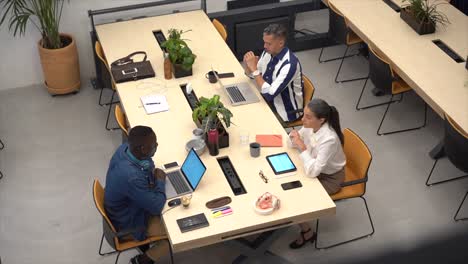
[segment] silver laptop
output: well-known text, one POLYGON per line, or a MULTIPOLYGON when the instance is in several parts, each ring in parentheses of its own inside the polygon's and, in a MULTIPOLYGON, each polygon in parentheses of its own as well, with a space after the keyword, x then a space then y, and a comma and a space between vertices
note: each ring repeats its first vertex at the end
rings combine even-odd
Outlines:
POLYGON ((195 151, 191 149, 188 154, 181 168, 166 173, 167 178, 165 187, 166 197, 168 199, 187 194, 194 192, 197 187, 206 171, 206 167, 203 163, 200 158, 195 151))
POLYGON ((221 86, 226 92, 230 100, 232 106, 234 106, 254 103, 259 102, 259 99, 248 83, 240 83, 228 85, 223 85, 222 81, 221 80, 218 76, 216 72, 212 69, 216 76, 218 81, 221 86))

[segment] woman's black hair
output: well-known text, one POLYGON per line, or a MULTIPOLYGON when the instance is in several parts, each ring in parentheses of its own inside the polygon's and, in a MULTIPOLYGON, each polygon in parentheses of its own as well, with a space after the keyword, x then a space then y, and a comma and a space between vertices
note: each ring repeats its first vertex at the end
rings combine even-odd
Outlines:
POLYGON ((334 129, 338 136, 340 140, 341 144, 344 144, 344 137, 341 129, 339 117, 339 114, 337 110, 334 106, 330 106, 327 102, 321 99, 314 99, 309 102, 307 106, 311 112, 313 112, 317 118, 324 118, 326 123, 327 122, 328 122, 330 126, 334 129))

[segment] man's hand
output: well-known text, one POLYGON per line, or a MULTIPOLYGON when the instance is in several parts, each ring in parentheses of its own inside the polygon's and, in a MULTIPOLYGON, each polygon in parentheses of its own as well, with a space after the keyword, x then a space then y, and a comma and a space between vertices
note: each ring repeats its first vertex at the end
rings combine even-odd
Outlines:
POLYGON ((293 145, 302 151, 305 151, 307 148, 302 139, 301 138, 301 137, 297 130, 292 130, 289 135, 292 143, 293 143, 293 145))
POLYGON ((162 170, 158 168, 155 168, 153 174, 154 172, 154 176, 157 180, 164 181, 166 180, 166 173, 162 170))
POLYGON ((258 56, 254 56, 256 55, 251 51, 250 51, 245 54, 243 59, 247 67, 247 69, 249 72, 250 73, 255 72, 253 71, 257 70, 258 56))

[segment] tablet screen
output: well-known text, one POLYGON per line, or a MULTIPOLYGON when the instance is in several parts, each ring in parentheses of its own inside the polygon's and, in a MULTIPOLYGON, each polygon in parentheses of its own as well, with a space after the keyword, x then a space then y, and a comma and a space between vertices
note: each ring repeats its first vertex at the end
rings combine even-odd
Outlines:
POLYGON ((295 166, 286 152, 282 153, 276 154, 275 155, 271 155, 266 157, 269 163, 273 170, 276 175, 290 172, 295 171, 296 171, 296 167, 295 166))

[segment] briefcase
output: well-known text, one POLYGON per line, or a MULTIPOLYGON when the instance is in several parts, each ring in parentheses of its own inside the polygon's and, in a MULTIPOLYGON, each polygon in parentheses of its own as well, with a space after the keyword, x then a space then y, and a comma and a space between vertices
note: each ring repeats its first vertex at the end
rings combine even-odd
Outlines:
POLYGON ((147 56, 146 52, 142 51, 138 51, 133 53, 132 53, 127 56, 122 58, 115 61, 111 64, 111 71, 115 82, 119 83, 131 81, 135 81, 141 79, 155 77, 155 73, 149 60, 147 60, 147 56), (138 62, 134 62, 132 58, 136 54, 141 54, 145 56, 142 61, 138 62))

